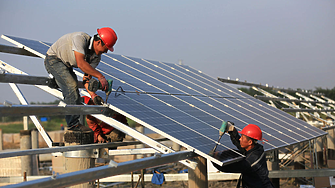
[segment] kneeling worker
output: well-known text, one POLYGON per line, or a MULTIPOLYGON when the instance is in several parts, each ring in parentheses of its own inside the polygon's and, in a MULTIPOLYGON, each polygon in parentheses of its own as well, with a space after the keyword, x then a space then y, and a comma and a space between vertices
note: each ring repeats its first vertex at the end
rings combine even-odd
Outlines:
MULTIPOLYGON (((256 140, 262 140, 262 132, 260 128, 256 125, 250 124, 243 128, 243 130, 239 132, 242 135, 240 136, 233 123, 228 121, 225 131, 229 133, 232 142, 239 150, 242 154, 246 156, 244 159, 238 162, 222 166, 220 166, 214 163, 213 164, 217 169, 223 172, 237 173, 241 173, 242 181, 242 188, 272 188, 274 187, 268 176, 269 173, 266 162, 265 153, 262 145, 258 144, 256 140)), ((215 152, 213 157, 220 160, 221 152, 215 152)), ((239 188, 240 181, 239 179, 238 186, 239 188)))
MULTIPOLYGON (((102 121, 90 115, 86 115, 86 121, 89 127, 94 133, 94 143, 119 142, 123 140, 125 138, 125 134, 122 132, 109 125, 102 121)), ((126 117, 116 112, 114 113, 113 113, 111 117, 120 122, 126 125, 128 125, 126 117)), ((84 96, 84 103, 88 104, 89 105, 93 105, 95 104, 92 100, 91 98, 84 96)), ((99 96, 94 98, 100 98, 99 96)))

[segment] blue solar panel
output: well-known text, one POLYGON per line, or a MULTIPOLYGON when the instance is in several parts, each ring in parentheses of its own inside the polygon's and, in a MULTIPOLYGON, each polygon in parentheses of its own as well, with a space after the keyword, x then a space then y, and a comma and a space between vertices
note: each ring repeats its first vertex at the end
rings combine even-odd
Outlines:
MULTIPOLYGON (((258 125, 262 129, 264 138, 268 141, 263 144, 265 150, 270 150, 298 143, 299 142, 309 140, 326 134, 325 132, 306 123, 282 111, 272 107, 263 102, 252 97, 232 87, 210 77, 188 66, 147 60, 108 53, 103 55, 100 63, 97 69, 103 73, 107 79, 113 79, 113 91, 107 102, 121 111, 125 112, 131 116, 135 121, 140 120, 149 128, 190 149, 192 148, 201 155, 208 153, 215 145, 218 138, 218 133, 222 120, 230 121, 234 122, 238 130, 242 130, 243 127, 249 123, 258 125), (121 86, 125 93, 114 92, 121 86)), ((51 44, 30 40, 13 37, 8 37, 19 43, 40 53, 45 54, 51 44)), ((224 150, 228 148, 236 148, 231 143, 228 135, 224 135, 221 140, 217 150, 224 150)), ((105 96, 104 92, 98 91, 97 93, 104 98, 105 96)))

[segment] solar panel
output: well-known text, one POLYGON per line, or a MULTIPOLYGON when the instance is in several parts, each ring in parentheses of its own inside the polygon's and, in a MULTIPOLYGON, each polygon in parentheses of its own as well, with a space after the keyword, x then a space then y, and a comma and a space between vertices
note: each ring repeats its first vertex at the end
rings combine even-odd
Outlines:
MULTIPOLYGON (((244 126, 251 123, 259 126, 263 132, 263 137, 267 140, 263 145, 266 151, 287 146, 318 137, 327 133, 311 125, 248 95, 205 74, 188 66, 148 60, 107 53, 103 55, 101 61, 97 69, 103 73, 107 79, 113 79, 113 91, 107 102, 120 112, 136 121, 141 120, 144 126, 197 153, 215 162, 208 154, 214 147, 218 139, 218 133, 223 120, 234 122, 237 129, 242 130, 244 126), (123 87, 123 93, 119 87, 123 87)), ((7 36, 2 37, 18 45, 22 45, 29 51, 44 55, 51 44, 43 42, 7 36)), ((230 150, 234 155, 229 154, 223 163, 227 163, 243 156, 232 151, 235 147, 230 141, 229 137, 226 133, 221 140, 217 150, 230 150)), ((104 92, 98 91, 99 96, 105 98, 104 92)))

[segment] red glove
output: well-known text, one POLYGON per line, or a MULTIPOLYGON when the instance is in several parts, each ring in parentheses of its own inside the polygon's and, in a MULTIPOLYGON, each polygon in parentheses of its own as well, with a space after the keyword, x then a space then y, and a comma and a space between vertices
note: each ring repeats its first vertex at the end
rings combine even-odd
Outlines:
POLYGON ((99 78, 98 78, 101 84, 101 88, 103 91, 107 91, 108 89, 108 83, 104 76, 103 76, 99 78))

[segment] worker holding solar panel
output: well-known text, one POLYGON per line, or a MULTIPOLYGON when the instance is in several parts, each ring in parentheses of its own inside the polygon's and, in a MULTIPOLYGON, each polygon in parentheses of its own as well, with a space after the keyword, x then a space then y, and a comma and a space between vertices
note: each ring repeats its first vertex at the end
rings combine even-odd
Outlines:
MULTIPOLYGON (((230 135, 231 140, 234 145, 238 148, 239 152, 246 156, 243 160, 231 164, 220 166, 214 163, 213 164, 217 169, 223 172, 237 173, 241 173, 240 179, 239 179, 237 187, 240 187, 240 183, 242 179, 242 188, 270 188, 274 187, 272 183, 268 177, 269 172, 267 166, 264 149, 263 150, 263 146, 257 143, 258 140, 262 140, 262 132, 260 128, 256 125, 250 124, 243 128, 242 131, 237 131, 232 122, 227 121, 223 121, 220 131, 222 134, 227 133, 230 135), (240 132, 241 136, 238 134, 240 132)), ((213 157, 220 160, 222 154, 223 156, 225 152, 214 152, 210 153, 213 157)))
MULTIPOLYGON (((80 105, 81 101, 78 86, 78 82, 77 77, 72 68, 80 68, 85 74, 85 76, 91 78, 92 76, 98 78, 102 91, 111 91, 110 83, 105 78, 99 71, 95 69, 100 62, 102 53, 107 53, 108 50, 114 52, 114 46, 117 40, 117 36, 114 30, 108 27, 97 29, 97 34, 92 37, 86 33, 82 32, 76 32, 67 34, 58 39, 47 51, 44 63, 47 71, 53 76, 57 84, 61 90, 64 98, 64 102, 69 105, 80 105)), ((91 129, 79 123, 79 119, 80 115, 67 115, 65 119, 66 119, 68 130, 84 132, 92 131, 91 129)), ((93 92, 92 100, 96 100, 101 98, 93 92)))

